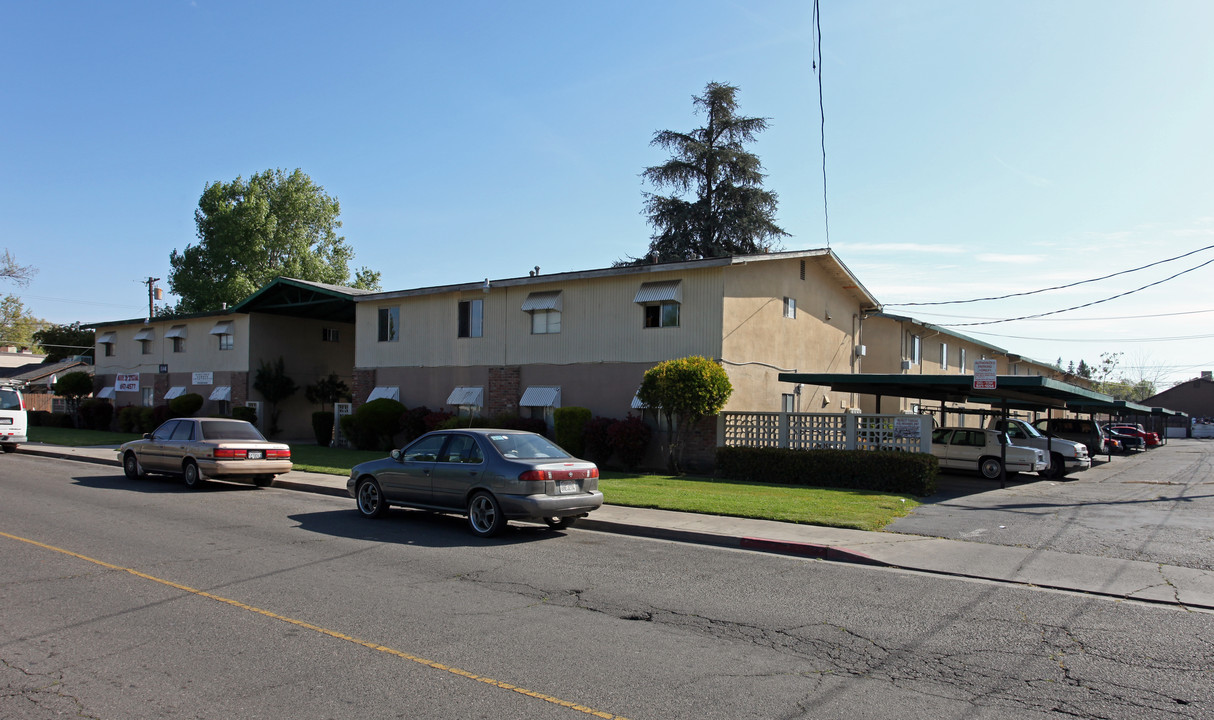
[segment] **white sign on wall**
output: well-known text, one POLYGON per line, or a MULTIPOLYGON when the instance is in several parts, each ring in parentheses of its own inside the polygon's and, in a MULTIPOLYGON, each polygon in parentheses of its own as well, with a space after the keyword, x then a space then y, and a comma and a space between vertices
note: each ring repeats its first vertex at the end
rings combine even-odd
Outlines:
POLYGON ((213 384, 213 372, 208 371, 206 372, 192 372, 192 385, 204 385, 208 386, 213 384))
POLYGON ((919 415, 913 415, 911 416, 899 416, 894 419, 894 434, 896 438, 909 438, 920 439, 922 423, 919 415))
POLYGON ((140 388, 140 378, 139 374, 117 374, 115 382, 115 392, 139 392, 140 388))

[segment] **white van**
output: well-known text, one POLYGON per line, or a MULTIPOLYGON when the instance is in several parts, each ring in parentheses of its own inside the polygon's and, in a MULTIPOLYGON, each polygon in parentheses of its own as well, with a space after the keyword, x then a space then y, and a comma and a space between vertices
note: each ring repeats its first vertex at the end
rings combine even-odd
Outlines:
POLYGON ((20 443, 28 442, 27 433, 28 419, 22 395, 17 389, 9 387, 0 387, 0 450, 6 453, 14 452, 20 443))

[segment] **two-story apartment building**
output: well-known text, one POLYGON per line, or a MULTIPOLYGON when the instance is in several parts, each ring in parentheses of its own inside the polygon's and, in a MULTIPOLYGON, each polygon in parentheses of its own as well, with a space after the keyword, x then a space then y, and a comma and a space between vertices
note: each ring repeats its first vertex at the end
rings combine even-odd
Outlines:
POLYGON ((584 406, 599 416, 622 417, 639 406, 634 395, 646 370, 663 360, 698 355, 721 361, 735 389, 726 409, 777 410, 812 404, 815 398, 797 398, 790 387, 776 380, 779 372, 810 368, 847 373, 856 369, 855 345, 862 313, 878 308, 877 302, 829 249, 562 273, 370 294, 356 297, 355 400, 390 396, 409 406, 454 409, 490 415, 503 412, 546 417, 555 406, 584 406))
POLYGON ((265 410, 264 400, 253 386, 256 371, 263 365, 283 357, 285 373, 297 383, 300 390, 279 407, 283 439, 306 439, 311 437, 311 411, 318 409, 307 402, 303 387, 334 373, 350 384, 354 357, 354 297, 366 291, 283 278, 279 278, 233 308, 214 312, 170 318, 122 320, 91 325, 96 329, 95 395, 112 400, 117 408, 129 405, 150 407, 187 393, 201 394, 205 401, 201 414, 230 414, 231 408, 260 402, 265 410))

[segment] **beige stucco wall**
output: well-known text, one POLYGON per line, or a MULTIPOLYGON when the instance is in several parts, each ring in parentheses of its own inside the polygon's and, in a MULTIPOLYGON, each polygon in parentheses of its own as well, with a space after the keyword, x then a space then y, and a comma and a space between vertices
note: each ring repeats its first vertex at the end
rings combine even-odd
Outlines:
POLYGON ((667 358, 698 354, 716 357, 720 352, 721 300, 721 268, 665 273, 642 273, 552 282, 537 279, 535 283, 462 292, 454 291, 357 303, 357 345, 355 363, 360 368, 473 366, 502 366, 553 363, 656 362, 667 358), (679 327, 643 328, 643 307, 633 302, 642 282, 682 280, 679 327), (560 333, 532 335, 530 314, 520 309, 530 292, 561 291, 562 312, 560 333), (458 303, 463 300, 484 301, 483 338, 457 338, 458 303), (400 307, 400 341, 378 342, 378 309, 393 306, 400 307))
MULTIPOLYGON (((725 409, 729 411, 780 411, 782 394, 794 393, 796 385, 778 381, 779 372, 854 372, 855 329, 861 309, 859 297, 824 270, 821 258, 805 258, 805 278, 801 280, 801 258, 733 265, 725 275, 721 357, 735 389, 725 409), (784 318, 784 297, 796 299, 796 318, 784 318)), ((803 386, 799 401, 801 411, 838 411, 849 406, 849 396, 831 394, 816 386, 803 386)))

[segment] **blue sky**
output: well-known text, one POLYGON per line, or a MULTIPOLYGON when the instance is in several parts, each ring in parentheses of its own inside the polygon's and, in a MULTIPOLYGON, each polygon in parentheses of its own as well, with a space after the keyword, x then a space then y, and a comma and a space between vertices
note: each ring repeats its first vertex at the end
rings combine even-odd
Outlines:
MULTIPOLYGON (((205 184, 274 168, 300 168, 342 202, 343 235, 356 251, 354 265, 378 269, 387 290, 525 275, 536 264, 546 273, 603 267, 648 247, 640 173, 666 156, 648 144, 655 130, 699 127, 690 99, 712 80, 738 85, 741 113, 772 119, 756 143, 791 251, 827 246, 811 3, 778 1, 345 3, 176 1, 98 2, 0 3, 0 245, 40 271, 28 288, 12 288, 35 315, 54 322, 92 322, 141 316, 146 306, 146 277, 167 278, 169 253, 196 241, 193 212, 205 184)), ((956 300, 1040 289, 1118 272, 1214 245, 1214 51, 1209 42, 1214 3, 889 1, 825 0, 821 12, 829 245, 889 310, 944 324, 1016 317, 1093 302, 1158 281, 1214 258, 1214 250, 1107 280, 1027 297, 963 305, 908 307, 894 303, 956 300)), ((1047 319, 956 328, 1037 360, 1098 360, 1102 351, 1123 352, 1122 369, 1179 381, 1214 367, 1212 265, 1129 296, 1047 319)))

